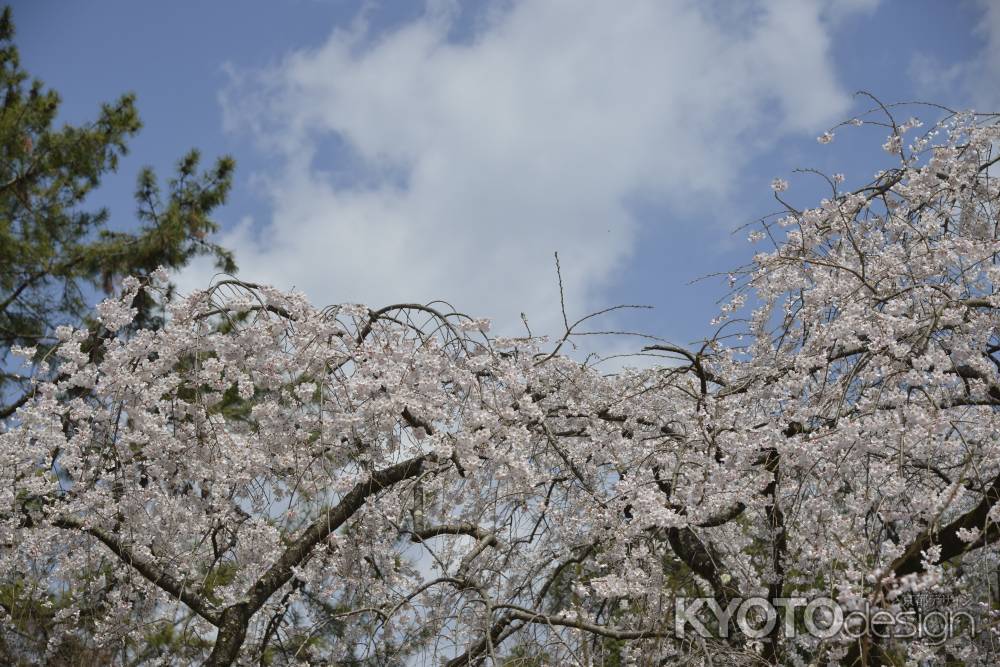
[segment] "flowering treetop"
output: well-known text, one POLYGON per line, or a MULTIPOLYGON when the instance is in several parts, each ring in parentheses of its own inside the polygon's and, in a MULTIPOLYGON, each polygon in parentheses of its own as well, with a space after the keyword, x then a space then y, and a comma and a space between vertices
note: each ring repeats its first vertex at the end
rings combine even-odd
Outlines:
POLYGON ((313 307, 302 296, 228 278, 173 304, 164 328, 130 333, 134 298, 158 284, 127 280, 122 295, 100 306, 100 333, 62 328, 51 373, 39 373, 33 397, 0 436, 0 571, 9 580, 29 582, 37 600, 57 605, 56 626, 123 662, 150 661, 150 636, 169 627, 174 660, 209 663, 311 664, 355 660, 384 664, 420 656, 458 665, 542 653, 558 663, 712 657, 716 664, 866 663, 946 654, 974 663, 983 643, 960 638, 939 644, 782 634, 780 625, 759 637, 743 628, 698 642, 677 639, 676 599, 708 596, 723 610, 742 598, 834 597, 846 608, 898 609, 917 590, 942 590, 962 600, 982 597, 982 571, 997 568, 997 503, 1000 498, 998 281, 997 180, 990 172, 999 131, 995 118, 958 113, 921 135, 917 121, 897 124, 886 109, 889 150, 899 163, 856 191, 841 192, 842 178, 830 178, 830 198, 805 211, 784 203, 789 184, 779 178, 772 186, 786 210, 754 235, 773 244, 732 276, 733 298, 721 309, 719 334, 692 349, 660 343, 647 349, 675 358, 669 365, 608 375, 545 348, 544 340, 491 337, 487 323, 431 305, 313 307))

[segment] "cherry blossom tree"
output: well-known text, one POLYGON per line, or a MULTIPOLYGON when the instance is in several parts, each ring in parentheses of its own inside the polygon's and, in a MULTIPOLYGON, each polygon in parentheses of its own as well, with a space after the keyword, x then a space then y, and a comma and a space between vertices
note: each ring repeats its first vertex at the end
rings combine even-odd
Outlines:
POLYGON ((127 280, 122 294, 100 306, 101 352, 80 350, 88 332, 61 328, 57 377, 44 373, 0 439, 0 573, 32 583, 40 604, 59 596, 58 628, 123 663, 288 664, 863 664, 991 664, 1000 488, 1000 378, 998 184, 993 167, 1000 126, 996 115, 951 114, 925 132, 917 121, 896 122, 893 108, 882 108, 820 136, 821 144, 861 123, 880 129, 893 164, 860 190, 842 191, 843 177, 829 177, 830 196, 814 208, 795 209, 786 180, 772 184, 784 211, 755 227, 751 240, 771 245, 729 278, 733 293, 720 314, 717 334, 694 348, 657 342, 645 351, 666 357, 662 365, 611 374, 561 353, 581 323, 569 324, 561 341, 492 336, 486 323, 435 305, 312 307, 303 296, 228 278, 173 304, 163 329, 134 331, 134 299, 162 281, 127 280), (805 632, 800 609, 761 634, 731 614, 741 600, 832 598, 843 610, 872 609, 892 614, 919 604, 930 591, 969 612, 942 638, 805 632), (712 635, 679 634, 679 601, 698 597, 730 613, 712 635), (154 634, 170 633, 184 649, 162 657, 146 650, 154 634))

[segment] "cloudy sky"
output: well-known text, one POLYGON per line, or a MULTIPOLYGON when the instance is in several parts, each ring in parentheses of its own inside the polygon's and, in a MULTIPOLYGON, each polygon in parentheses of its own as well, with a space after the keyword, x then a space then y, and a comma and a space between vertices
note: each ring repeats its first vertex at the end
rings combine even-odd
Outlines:
MULTIPOLYGON (((494 318, 499 328, 510 332, 525 311, 534 330, 556 332, 561 319, 553 253, 559 251, 570 318, 616 303, 647 303, 656 309, 611 317, 597 328, 631 328, 684 343, 704 336, 725 286, 720 280, 690 281, 746 263, 753 251, 738 226, 775 210, 768 184, 776 176, 791 178, 793 201, 808 206, 820 195, 815 182, 791 172, 801 166, 846 173, 848 185, 863 183, 878 167, 881 138, 875 130, 840 130, 833 144, 820 146, 816 135, 871 106, 853 92, 867 89, 886 102, 925 100, 957 107, 1000 108, 1000 3, 854 0, 775 0, 767 2, 571 1, 494 2, 313 0, 139 3, 122 0, 81 3, 34 0, 13 3, 24 65, 65 96, 64 121, 92 119, 98 104, 134 89, 146 125, 121 169, 94 198, 110 208, 117 227, 134 224, 131 192, 139 166, 152 163, 164 177, 187 147, 198 146, 209 156, 232 153, 239 170, 231 201, 217 216, 224 228, 219 241, 234 250, 245 278, 304 290, 318 303, 447 300, 468 313, 494 318)), ((205 286, 212 278, 211 266, 196 265, 178 278, 185 288, 205 286)))

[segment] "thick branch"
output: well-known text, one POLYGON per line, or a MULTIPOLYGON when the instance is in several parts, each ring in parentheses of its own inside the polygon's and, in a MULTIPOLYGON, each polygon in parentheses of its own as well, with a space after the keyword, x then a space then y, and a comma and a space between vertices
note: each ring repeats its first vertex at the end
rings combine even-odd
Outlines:
POLYGON ((430 460, 430 456, 422 455, 405 461, 385 469, 374 472, 369 480, 359 483, 341 499, 340 503, 310 525, 299 538, 289 545, 279 559, 257 582, 250 591, 248 599, 251 608, 256 611, 279 589, 291 579, 293 567, 298 566, 320 542, 326 539, 357 512, 364 504, 368 497, 401 481, 418 476, 423 472, 425 463, 430 460))
POLYGON ((43 270, 28 277, 26 280, 13 290, 11 294, 0 302, 0 313, 4 312, 20 295, 20 294, 34 283, 49 274, 43 270))
POLYGON ((996 532, 990 530, 987 524, 989 511, 1000 501, 1000 476, 997 476, 984 494, 977 506, 959 517, 939 531, 931 527, 923 531, 911 544, 891 565, 891 569, 897 577, 924 571, 923 552, 935 545, 941 546, 940 556, 937 562, 941 563, 989 543, 990 539, 981 539, 971 545, 959 539, 958 532, 963 529, 968 530, 979 529, 985 537, 996 532))
POLYGON ((31 398, 33 392, 29 391, 24 394, 18 399, 9 405, 0 408, 0 421, 12 415, 31 398))
POLYGON ((236 659, 243 642, 250 619, 267 601, 271 596, 292 579, 294 568, 302 564, 316 546, 326 539, 363 507, 368 497, 407 479, 420 475, 424 470, 425 464, 434 460, 433 455, 421 455, 373 473, 369 479, 356 485, 342 497, 339 503, 310 525, 300 536, 289 545, 278 559, 252 587, 243 601, 226 609, 222 615, 219 633, 207 665, 229 665, 236 659))
MULTIPOLYGON (((773 476, 764 492, 768 500, 765 510, 771 539, 773 578, 769 586, 769 599, 775 600, 783 597, 783 588, 785 573, 784 562, 787 550, 787 537, 784 520, 784 516, 777 499, 780 470, 780 455, 773 449, 764 466, 773 476)), ((778 645, 779 634, 776 626, 769 635, 768 640, 764 645, 764 658, 771 664, 779 664, 780 656, 778 645)), ((796 428, 797 422, 784 431, 787 438, 797 434, 801 427, 796 428)))
POLYGON ((495 538, 495 536, 472 524, 466 523, 458 524, 444 524, 425 528, 421 530, 413 531, 411 540, 415 542, 430 539, 442 535, 466 535, 479 540, 490 538, 495 538))
POLYGON ((673 551, 693 572, 707 581, 712 589, 715 597, 723 609, 727 607, 731 599, 739 596, 739 591, 730 583, 724 580, 721 564, 721 558, 710 542, 704 541, 690 528, 685 526, 680 528, 674 527, 668 528, 666 532, 668 541, 673 551))
POLYGON ((163 569, 151 559, 138 555, 125 543, 99 528, 93 527, 85 527, 80 520, 70 517, 61 517, 52 524, 58 528, 79 530, 94 537, 106 546, 124 563, 138 572, 149 581, 176 599, 180 600, 200 616, 218 627, 221 617, 220 613, 206 600, 188 587, 184 581, 178 579, 163 569))
POLYGON ((493 607, 497 609, 508 609, 510 618, 531 623, 552 626, 560 626, 578 629, 592 634, 620 640, 629 640, 673 636, 669 632, 654 630, 629 630, 598 625, 584 621, 557 616, 541 614, 513 605, 498 604, 493 607))

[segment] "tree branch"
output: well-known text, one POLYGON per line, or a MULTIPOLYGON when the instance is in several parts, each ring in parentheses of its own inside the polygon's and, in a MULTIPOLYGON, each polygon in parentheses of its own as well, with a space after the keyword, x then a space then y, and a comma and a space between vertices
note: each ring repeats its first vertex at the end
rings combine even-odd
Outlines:
POLYGON ((106 546, 125 564, 134 569, 150 582, 185 604, 200 616, 214 625, 219 626, 221 617, 220 612, 204 598, 189 588, 183 580, 179 580, 159 566, 155 561, 136 554, 127 544, 99 528, 85 526, 80 520, 70 517, 61 517, 51 524, 59 528, 77 530, 91 535, 106 546))
POLYGON ((415 457, 373 473, 369 479, 356 485, 342 497, 339 503, 310 525, 300 536, 289 545, 278 559, 257 581, 248 592, 244 600, 227 608, 220 617, 219 632, 212 653, 205 665, 214 666, 229 665, 236 659, 243 642, 250 619, 267 601, 273 594, 293 578, 293 569, 301 564, 318 544, 327 538, 364 506, 368 497, 407 479, 419 476, 424 470, 425 464, 436 460, 432 454, 415 457))

